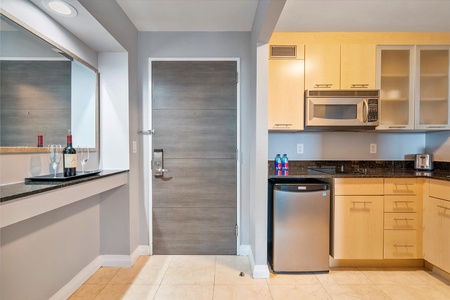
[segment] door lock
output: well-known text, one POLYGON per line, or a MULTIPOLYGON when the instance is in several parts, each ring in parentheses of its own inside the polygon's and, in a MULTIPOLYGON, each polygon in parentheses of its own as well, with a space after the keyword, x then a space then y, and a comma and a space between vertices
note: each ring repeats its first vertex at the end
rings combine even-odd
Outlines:
POLYGON ((155 178, 160 178, 164 177, 164 173, 167 172, 168 172, 168 170, 164 168, 164 153, 163 149, 154 149, 153 158, 153 174, 155 178))

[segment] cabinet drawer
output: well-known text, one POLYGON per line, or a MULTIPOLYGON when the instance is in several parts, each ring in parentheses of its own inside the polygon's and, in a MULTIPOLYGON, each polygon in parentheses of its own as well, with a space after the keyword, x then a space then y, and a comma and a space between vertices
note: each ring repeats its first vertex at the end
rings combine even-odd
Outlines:
POLYGON ((430 180, 429 192, 429 196, 442 199, 450 201, 450 182, 438 180, 430 180))
POLYGON ((416 179, 414 178, 385 178, 384 181, 384 194, 391 195, 416 195, 417 191, 417 186, 416 179))
POLYGON ((387 212, 417 212, 418 210, 418 205, 417 196, 385 196, 384 199, 384 211, 387 212))
POLYGON ((384 259, 393 259, 400 258, 398 259, 418 258, 417 234, 417 230, 384 230, 384 259))
POLYGON ((385 229, 408 230, 417 229, 417 214, 415 213, 385 213, 384 216, 384 229, 385 229))
POLYGON ((335 195, 383 195, 383 178, 336 178, 334 187, 335 191, 334 190, 335 195))

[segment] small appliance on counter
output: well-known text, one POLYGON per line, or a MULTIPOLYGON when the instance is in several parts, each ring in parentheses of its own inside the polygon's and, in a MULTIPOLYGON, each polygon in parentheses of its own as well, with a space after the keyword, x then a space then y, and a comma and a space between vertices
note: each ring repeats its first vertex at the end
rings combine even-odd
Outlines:
POLYGON ((414 166, 416 170, 424 170, 429 171, 433 170, 434 166, 433 161, 433 155, 431 154, 416 154, 415 157, 415 164, 414 166))

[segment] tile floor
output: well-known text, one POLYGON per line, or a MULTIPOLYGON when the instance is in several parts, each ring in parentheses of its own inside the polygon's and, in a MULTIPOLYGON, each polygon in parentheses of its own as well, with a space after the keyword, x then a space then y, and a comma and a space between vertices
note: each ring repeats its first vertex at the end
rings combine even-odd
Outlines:
POLYGON ((450 282, 429 271, 418 268, 334 268, 327 274, 321 273, 313 274, 281 275, 271 274, 270 279, 252 279, 247 256, 141 256, 132 268, 102 267, 92 276, 71 296, 69 300, 80 299, 137 299, 181 299, 185 300, 218 299, 280 299, 284 300, 295 299, 395 299, 403 300, 426 299, 450 299, 450 282), (241 277, 239 272, 244 272, 245 276, 241 277))

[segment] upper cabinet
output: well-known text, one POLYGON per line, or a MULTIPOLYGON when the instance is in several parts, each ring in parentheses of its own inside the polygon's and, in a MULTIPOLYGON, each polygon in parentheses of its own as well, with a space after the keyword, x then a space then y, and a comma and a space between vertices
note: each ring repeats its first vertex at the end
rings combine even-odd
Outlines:
POLYGON ((415 90, 415 129, 425 129, 429 130, 436 129, 450 129, 449 117, 450 113, 449 106, 449 60, 450 46, 417 46, 416 57, 416 67, 417 65, 416 76, 417 84, 415 90))
POLYGON ((450 46, 378 46, 377 86, 380 90, 381 100, 381 111, 380 126, 376 129, 401 130, 437 130, 450 129, 449 117, 450 113, 449 100, 449 60, 450 46))
POLYGON ((268 64, 268 129, 272 131, 296 131, 304 129, 304 45, 296 45, 294 46, 271 46, 271 51, 268 64))
POLYGON ((414 99, 413 95, 414 91, 414 46, 378 46, 378 71, 377 69, 378 77, 377 87, 380 89, 381 109, 380 124, 377 129, 414 129, 414 99))
POLYGON ((306 69, 305 82, 305 89, 354 89, 375 88, 376 46, 372 44, 308 44, 306 48, 305 71, 306 69))

